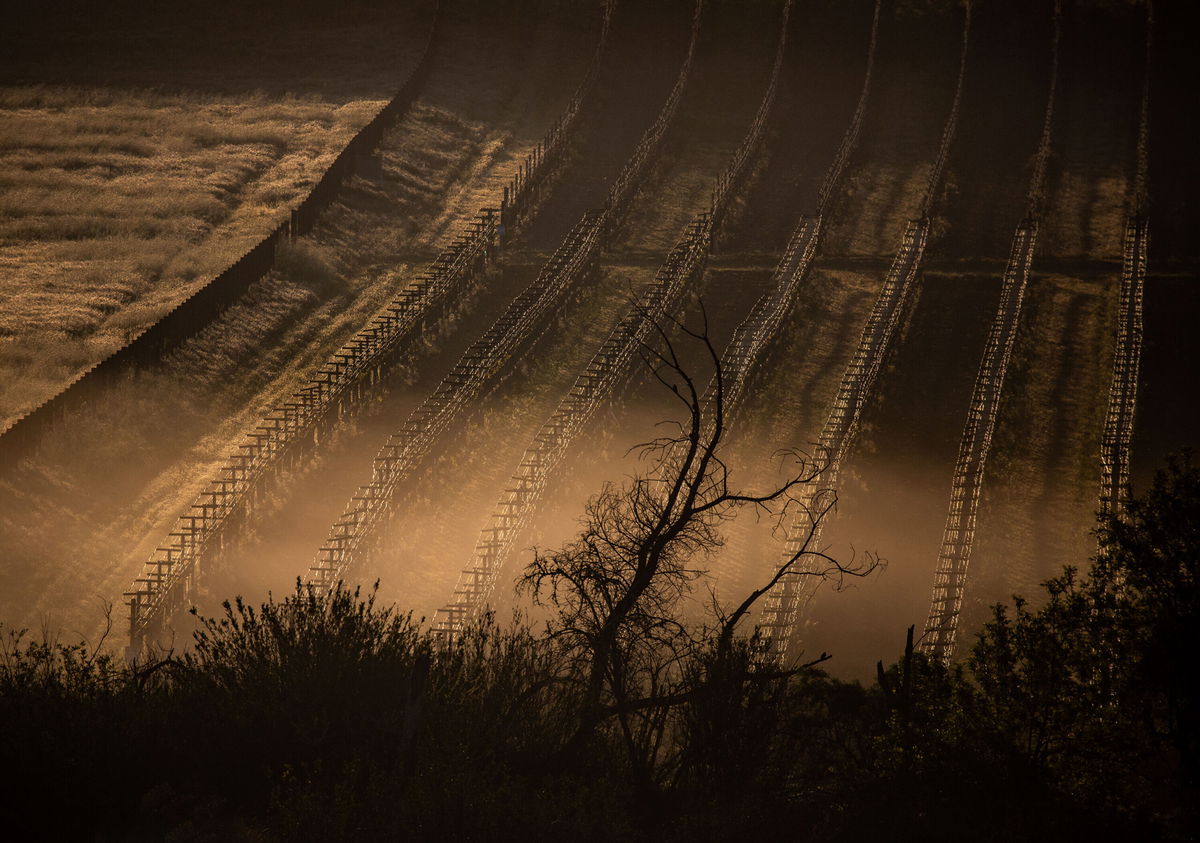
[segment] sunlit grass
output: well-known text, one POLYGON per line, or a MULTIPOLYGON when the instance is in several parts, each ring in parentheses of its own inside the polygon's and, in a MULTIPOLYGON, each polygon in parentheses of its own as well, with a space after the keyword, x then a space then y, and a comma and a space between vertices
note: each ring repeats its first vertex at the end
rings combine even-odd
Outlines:
POLYGON ((314 98, 165 93, 148 91, 29 86, 0 88, 0 344, 0 425, 41 402, 82 370, 156 320, 203 281, 221 271, 286 216, 305 195, 352 134, 382 105, 383 100, 330 101, 314 98))

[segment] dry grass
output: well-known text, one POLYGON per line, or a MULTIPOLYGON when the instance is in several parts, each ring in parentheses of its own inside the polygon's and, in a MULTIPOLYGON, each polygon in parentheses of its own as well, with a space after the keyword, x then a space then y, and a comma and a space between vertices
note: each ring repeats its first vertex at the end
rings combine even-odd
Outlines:
MULTIPOLYGON (((98 595, 115 600, 171 525, 247 430, 274 401, 282 400, 393 295, 446 241, 460 222, 496 200, 502 185, 554 118, 579 77, 595 32, 583 25, 568 29, 548 23, 538 29, 536 43, 513 38, 504 29, 452 16, 442 54, 421 101, 385 140, 383 151, 384 179, 357 179, 279 271, 255 285, 219 319, 174 352, 159 372, 121 381, 106 393, 106 401, 93 414, 66 418, 45 441, 36 464, 29 465, 18 482, 0 484, 0 555, 7 560, 0 589, 0 615, 19 623, 50 622, 89 629, 95 624, 98 595)), ((289 576, 309 563, 311 546, 290 558, 289 576)), ((372 443, 362 462, 351 465, 352 482, 376 448, 372 443)))
POLYGON ((0 384, 0 424, 46 399, 78 371, 121 345, 264 236, 304 195, 348 139, 382 105, 382 100, 335 101, 256 94, 239 98, 149 92, 29 87, 0 89, 0 384))
POLYGON ((413 66, 428 29, 430 5, 419 0, 382 9, 351 2, 336 10, 219 2, 198 7, 114 3, 99 7, 69 0, 49 8, 29 5, 8 18, 0 42, 6 60, 0 71, 0 428, 51 395, 82 370, 125 343, 263 237, 307 191, 352 134, 373 115, 413 66))
POLYGON ((953 98, 957 69, 957 31, 953 17, 939 13, 899 22, 884 20, 870 101, 859 145, 834 204, 823 246, 823 253, 862 256, 889 256, 896 251, 908 219, 917 216, 953 98), (897 47, 914 40, 924 46, 915 56, 897 47))
MULTIPOLYGON (((595 281, 564 302, 554 325, 529 350, 514 377, 485 399, 414 487, 399 516, 387 532, 386 548, 373 562, 374 570, 357 572, 362 578, 382 577, 384 594, 429 617, 450 595, 459 570, 469 562, 479 533, 531 439, 628 306, 631 277, 638 269, 605 267, 595 281)), ((546 545, 544 534, 524 535, 519 551, 527 540, 546 545)), ((572 513, 560 526, 570 533, 576 513, 572 513)), ((647 272, 634 282, 636 290, 652 279, 647 272)), ((515 564, 505 571, 505 584, 517 568, 515 564)), ((518 553, 522 562, 528 554, 518 553)))
MULTIPOLYGON (((882 281, 877 273, 839 270, 817 266, 808 276, 798 295, 796 306, 781 328, 779 337, 768 357, 763 360, 743 408, 733 422, 732 441, 736 449, 730 463, 743 469, 739 482, 751 489, 761 489, 785 479, 779 453, 790 448, 812 453, 846 367, 851 358, 882 281)), ((755 520, 751 514, 733 523, 715 569, 723 593, 735 594, 758 585, 780 551, 772 535, 773 519, 755 520)))
POLYGON ((1099 447, 1112 369, 1113 337, 1117 300, 1115 278, 1102 276, 1086 278, 1037 274, 1031 279, 1012 364, 1007 375, 992 453, 989 458, 972 572, 968 585, 966 611, 973 627, 984 621, 988 606, 1015 593, 1037 595, 1039 584, 1069 564, 1078 565, 1096 550, 1089 532, 1094 525, 1100 485, 1099 447))

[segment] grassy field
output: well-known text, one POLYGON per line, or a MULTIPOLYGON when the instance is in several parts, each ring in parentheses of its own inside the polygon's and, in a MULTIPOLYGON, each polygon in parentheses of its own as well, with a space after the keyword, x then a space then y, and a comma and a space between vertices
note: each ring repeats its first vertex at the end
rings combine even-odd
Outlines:
POLYGON ((964 602, 964 629, 977 629, 987 618, 988 607, 1015 594, 1037 594, 1039 584, 1070 564, 1078 565, 1096 550, 1090 534, 1098 505, 1100 467, 1098 455, 1112 365, 1111 327, 1116 323, 1116 302, 1111 279, 1038 274, 1031 279, 987 471, 972 570, 964 602))
MULTIPOLYGON (((0 104, 0 426, 45 398, 207 280, 275 225, 411 68, 428 22, 428 2, 380 8, 362 0, 337 15, 307 5, 269 10, 219 6, 225 26, 117 5, 102 12, 109 38, 73 19, 52 37, 31 11, 1 35, 0 104)), ((100 599, 114 600, 245 429, 393 296, 479 207, 498 204, 499 191, 573 89, 592 46, 594 20, 565 0, 529 0, 507 9, 457 0, 426 92, 382 148, 383 179, 356 179, 315 231, 285 252, 279 268, 154 371, 116 383, 92 412, 63 420, 36 460, 0 482, 0 619, 94 629, 100 599)), ((881 578, 817 604, 811 648, 837 650, 848 674, 863 675, 925 612, 959 434, 1012 231, 1019 218, 1045 97, 1047 34, 989 6, 979 12, 959 134, 936 213, 924 284, 844 473, 843 511, 827 535, 839 551, 877 549, 894 564, 881 578)), ((989 472, 970 596, 972 611, 1032 583, 1083 549, 1098 480, 1095 443, 1108 384, 1115 289, 1139 42, 1127 19, 1081 9, 1071 12, 1041 242, 989 472)), ((774 9, 715 6, 689 94, 655 175, 607 252, 605 272, 563 308, 549 333, 412 486, 379 568, 389 597, 427 612, 441 603, 521 449, 624 307, 629 289, 646 283, 707 193, 758 102, 767 67, 774 36, 774 9)), ((815 439, 906 220, 916 214, 953 91, 960 18, 945 3, 885 6, 875 85, 861 142, 831 213, 820 260, 758 376, 736 427, 735 463, 750 482, 775 477, 771 453, 815 439)), ((322 450, 314 465, 272 492, 204 599, 283 588, 304 569, 384 438, 532 275, 580 212, 602 203, 604 183, 664 96, 679 61, 641 16, 687 12, 685 3, 634 12, 613 30, 618 50, 540 221, 515 242, 510 265, 488 274, 410 353, 387 396, 322 450)), ((830 3, 810 21, 800 8, 778 114, 746 195, 736 203, 703 286, 720 345, 767 283, 774 255, 813 196, 858 93, 869 4, 855 20, 830 3), (820 15, 841 21, 834 39, 820 15)), ((584 498, 634 466, 621 455, 671 409, 632 389, 585 440, 527 540, 551 546, 568 537, 584 498)), ((1164 417, 1190 381, 1157 327, 1171 304, 1149 291, 1148 414, 1164 417)), ((739 523, 711 567, 726 595, 756 583, 777 549, 764 529, 739 523)), ((1197 298, 1188 292, 1171 328, 1179 336, 1197 298)))
POLYGON ((264 95, 241 101, 135 92, 98 98, 89 91, 8 89, 0 98, 0 305, 0 426, 49 397, 77 372, 112 352, 229 264, 286 217, 352 135, 383 103, 378 99, 342 103, 292 98, 273 101, 264 95))
POLYGON ((1096 9, 1077 8, 1066 21, 1052 163, 1038 251, 1002 401, 982 499, 976 547, 964 605, 964 629, 974 629, 987 618, 987 607, 1016 593, 1037 594, 1038 585, 1068 564, 1081 565, 1096 549, 1090 532, 1095 525, 1100 479, 1099 447, 1111 379, 1123 235, 1133 163, 1140 89, 1136 72, 1141 46, 1133 20, 1123 13, 1099 14, 1096 9))
MULTIPOLYGON (((737 463, 754 466, 742 479, 756 486, 781 479, 774 453, 783 448, 811 450, 908 218, 916 216, 954 90, 959 31, 957 18, 944 10, 915 11, 910 8, 889 12, 881 22, 876 74, 860 144, 832 210, 820 255, 835 261, 818 265, 802 292, 795 313, 762 371, 735 435, 741 444, 737 463)), ((771 537, 771 524, 748 516, 731 526, 727 545, 713 566, 720 589, 729 597, 759 583, 780 552, 780 537, 771 537)), ((835 648, 840 667, 856 659, 859 645, 853 636, 814 636, 812 650, 835 648)), ((837 534, 837 553, 847 559, 852 546, 861 552, 865 543, 837 534)), ((844 609, 840 594, 821 597, 831 611, 840 614, 844 609)), ((882 389, 893 375, 886 371, 881 382, 882 389)), ((935 322, 943 317, 943 311, 933 314, 935 322)))
MULTIPOLYGON (((368 479, 371 461, 384 441, 449 370, 467 346, 481 335, 522 287, 531 282, 551 249, 583 210, 602 204, 607 183, 624 162, 626 154, 658 111, 676 74, 683 47, 682 36, 673 52, 647 50, 648 35, 636 26, 642 16, 632 8, 629 15, 618 16, 613 33, 613 57, 600 77, 598 111, 588 110, 568 166, 545 199, 538 214, 502 254, 503 261, 473 293, 456 301, 452 317, 429 333, 391 378, 379 401, 327 448, 313 470, 292 479, 258 515, 256 531, 228 547, 218 571, 211 572, 202 600, 217 602, 229 593, 263 594, 285 588, 311 563, 329 528, 359 484, 368 479)), ((446 553, 447 535, 473 544, 475 536, 457 518, 473 524, 494 501, 495 491, 488 481, 503 482, 525 444, 523 437, 499 432, 518 429, 519 420, 487 411, 488 421, 505 443, 480 452, 476 423, 462 432, 466 441, 452 443, 452 456, 441 455, 430 475, 415 479, 401 509, 406 514, 378 570, 354 573, 369 579, 381 573, 390 596, 430 612, 446 598, 468 548, 446 553), (446 492, 446 484, 459 487, 459 493, 446 492)), ((559 65, 571 45, 539 43, 529 62, 536 81, 515 95, 490 81, 491 98, 476 89, 470 107, 461 100, 471 89, 456 86, 457 107, 482 117, 486 109, 508 108, 472 125, 481 132, 472 145, 477 159, 460 159, 465 152, 426 140, 423 148, 464 164, 461 182, 444 208, 431 207, 428 227, 385 236, 412 249, 429 242, 430 233, 448 234, 470 209, 494 204, 501 187, 494 176, 508 172, 529 139, 525 132, 534 125, 547 126, 554 113, 534 114, 561 100, 544 94, 569 80, 548 78, 547 70, 559 65), (518 124, 511 119, 529 110, 518 124)), ((623 304, 627 290, 623 278, 612 278, 607 296, 567 305, 554 333, 576 327, 594 338, 616 319, 587 320, 588 307, 623 304)), ((557 396, 548 383, 523 421, 538 424, 557 396)), ((525 404, 511 392, 530 383, 518 376, 504 394, 505 407, 525 404)), ((548 363, 538 371, 562 378, 573 373, 572 364, 548 363)), ((471 74, 485 74, 491 51, 478 51, 471 74)), ((599 338, 571 344, 570 353, 587 356, 599 338)), ((349 243, 330 235, 326 245, 341 255, 350 251, 349 243)), ((538 38, 563 33, 552 21, 543 27, 538 38)), ((416 168, 403 166, 404 182, 417 178, 416 168)), ((562 348, 552 343, 538 352, 550 355, 562 348)), ((446 125, 453 125, 454 110, 445 110, 446 125)))
MULTIPOLYGON (((342 83, 317 85, 312 78, 290 77, 265 58, 235 60, 229 42, 247 33, 199 31, 192 52, 184 49, 173 69, 164 66, 161 52, 139 64, 137 50, 116 57, 85 37, 62 65, 36 64, 27 45, 0 78, 0 428, 55 393, 75 374, 115 350, 230 263, 284 219, 357 129, 386 101, 415 62, 427 30, 429 11, 414 3, 388 15, 383 28, 391 37, 385 52, 378 36, 364 40, 365 53, 350 55, 346 45, 332 49, 337 39, 363 38, 365 26, 326 32, 326 52, 304 61, 314 32, 301 24, 281 27, 270 55, 342 83), (90 55, 94 62, 90 84, 82 66, 90 55)), ((157 32, 153 18, 139 23, 157 32)))
MULTIPOLYGON (((632 208, 633 223, 617 237, 599 275, 563 304, 551 328, 523 358, 522 365, 460 425, 456 424, 426 469, 407 484, 372 570, 353 572, 354 578, 382 577, 384 596, 427 616, 444 602, 473 548, 479 528, 507 482, 531 436, 549 414, 627 306, 630 292, 650 282, 667 249, 662 243, 677 238, 692 214, 706 205, 709 187, 748 125, 769 68, 768 56, 734 48, 714 37, 702 46, 693 78, 654 181, 632 208), (718 109, 722 119, 704 120, 718 109)), ((383 403, 377 418, 362 422, 365 435, 287 492, 277 512, 263 522, 262 532, 232 551, 221 581, 224 587, 254 593, 286 586, 299 563, 307 564, 367 467, 380 442, 435 384, 471 336, 482 332, 505 299, 531 279, 567 227, 583 209, 596 207, 642 130, 654 119, 676 75, 682 54, 687 8, 677 5, 672 52, 651 38, 646 9, 630 8, 614 24, 614 55, 601 77, 598 110, 589 116, 572 153, 572 164, 546 200, 539 217, 504 256, 492 298, 466 317, 453 336, 439 339, 408 384, 400 386, 383 403)), ((571 530, 576 513, 555 511, 548 521, 540 516, 528 540, 543 543, 571 530)), ((765 40, 778 21, 773 14, 759 14, 741 23, 744 40, 765 40)), ((571 471, 590 495, 605 478, 603 471, 571 471)))
MULTIPOLYGON (((764 361, 732 429, 733 464, 740 468, 740 482, 753 489, 762 489, 786 479, 778 452, 791 448, 811 452, 839 386, 841 376, 854 351, 882 281, 882 272, 831 269, 817 265, 803 286, 791 317, 783 324, 776 346, 764 361)), ((770 536, 774 525, 770 519, 755 520, 749 514, 732 524, 716 570, 722 592, 736 594, 760 586, 783 547, 770 536)))
MULTIPOLYGON (((844 469, 840 513, 825 534, 838 556, 876 550, 892 564, 877 578, 815 602, 808 645, 842 654, 834 670, 846 675, 867 675, 874 660, 902 639, 905 625, 923 623, 948 501, 954 459, 1009 240, 1022 212, 1024 191, 1046 91, 1048 20, 1041 11, 1028 32, 1019 16, 981 10, 975 34, 981 47, 970 55, 962 119, 937 215, 924 287, 891 368, 883 375, 876 404, 866 415, 859 443, 844 469)), ((1051 166, 1037 261, 1056 260, 1056 267, 1032 278, 988 469, 967 599, 966 630, 984 621, 986 607, 1017 590, 1028 593, 1063 564, 1086 560, 1098 485, 1098 440, 1108 386, 1116 277, 1095 262, 1119 255, 1135 85, 1127 79, 1137 39, 1122 38, 1110 19, 1085 10, 1068 20, 1051 166), (1110 60, 1121 69, 1098 72, 1098 65, 1110 60)), ((859 227, 876 218, 869 203, 852 221, 859 227)))
POLYGON ((959 17, 944 10, 927 10, 920 12, 893 10, 881 19, 873 86, 857 154, 832 209, 824 254, 867 256, 891 255, 897 249, 907 220, 919 215, 921 202, 937 151, 942 127, 949 114, 954 93, 961 28, 959 17))
POLYGON ((1015 227, 1024 215, 1034 156, 1042 128, 1050 78, 1053 28, 1049 5, 1032 0, 1012 0, 1004 5, 980 4, 975 12, 958 129, 948 158, 945 183, 934 209, 934 237, 929 254, 955 258, 1005 260, 1015 227))
MULTIPOLYGON (((707 206, 710 188, 749 125, 771 67, 768 56, 745 49, 745 43, 766 42, 778 24, 774 15, 748 14, 731 29, 731 7, 710 9, 712 28, 727 37, 703 40, 676 122, 669 131, 656 175, 630 209, 629 220, 602 260, 600 274, 561 309, 555 323, 510 380, 474 416, 411 493, 379 563, 386 589, 420 612, 432 612, 447 600, 459 571, 469 560, 479 533, 533 435, 549 415, 629 305, 629 297, 653 281, 656 270, 693 215, 707 206)), ((582 498, 547 495, 547 503, 571 502, 567 507, 547 506, 537 512, 501 580, 507 584, 528 558, 528 545, 553 546, 574 531, 582 498)), ((621 114, 635 98, 648 107, 645 122, 652 120, 677 72, 680 53, 656 57, 659 97, 649 96, 647 78, 624 78, 625 95, 607 97, 621 114)), ((592 495, 611 474, 613 463, 596 470, 571 461, 572 484, 592 495)), ((592 135, 579 151, 597 156, 606 145, 603 136, 592 135)), ((597 439, 585 435, 572 450, 594 453, 597 439)), ((599 114, 592 125, 597 132, 616 115, 599 114)), ((561 191, 570 192, 575 177, 568 175, 561 191)), ((507 592, 496 597, 507 607, 507 592)))
POLYGON ((565 22, 566 11, 517 38, 492 16, 477 20, 462 9, 447 20, 446 40, 421 101, 383 143, 383 180, 357 179, 311 235, 298 243, 295 259, 254 286, 218 320, 171 355, 157 373, 124 381, 109 393, 101 411, 66 419, 49 437, 37 462, 0 483, 0 541, 6 561, 0 617, 37 625, 41 617, 85 631, 94 627, 99 600, 116 598, 136 574, 146 556, 259 414, 294 388, 432 258, 462 221, 498 200, 501 187, 556 116, 578 80, 595 37, 593 17, 565 22))
POLYGON ((838 655, 831 669, 842 676, 869 676, 877 659, 903 646, 904 629, 912 623, 920 627, 928 608, 933 568, 942 534, 955 456, 977 367, 999 291, 999 280, 993 276, 925 272, 890 365, 881 372, 873 402, 866 407, 857 441, 842 468, 837 516, 828 524, 823 535, 835 558, 846 559, 870 550, 888 561, 884 571, 837 594, 825 588, 813 603, 806 645, 812 652, 830 651, 838 655))

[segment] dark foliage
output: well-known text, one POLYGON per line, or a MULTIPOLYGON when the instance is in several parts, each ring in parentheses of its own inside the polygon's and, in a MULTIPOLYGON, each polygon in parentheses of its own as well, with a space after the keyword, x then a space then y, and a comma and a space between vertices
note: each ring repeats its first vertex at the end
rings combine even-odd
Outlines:
POLYGON ((612 717, 590 733, 585 752, 563 752, 581 727, 582 692, 560 647, 520 623, 503 629, 489 617, 451 643, 435 640, 406 617, 344 588, 327 597, 304 591, 256 610, 237 602, 204 624, 191 652, 130 667, 81 647, 9 637, 0 664, 0 762, 4 771, 0 821, 11 839, 336 840, 435 834, 444 839, 719 839, 778 830, 800 839, 1186 839, 1196 830, 1196 684, 1191 679, 1197 635, 1200 473, 1186 458, 1163 471, 1148 496, 1100 532, 1102 551, 1086 578, 1073 570, 1049 583, 1038 608, 1020 599, 1010 610, 999 606, 964 664, 948 668, 926 661, 910 649, 870 687, 835 681, 814 670, 765 678, 752 642, 739 638, 719 653, 700 637, 684 676, 657 708, 670 724, 671 765, 644 779, 612 717))
MULTIPOLYGON (((1196 830, 1197 702, 1191 661, 1200 643, 1200 472, 1186 457, 1161 473, 1149 495, 1099 531, 1100 552, 1086 577, 1071 569, 1048 583, 1037 608, 1018 597, 1011 609, 999 605, 964 663, 948 668, 914 653, 911 629, 902 658, 868 687, 836 681, 810 665, 781 665, 742 624, 768 588, 789 578, 863 576, 876 568, 875 560, 845 566, 806 544, 735 608, 714 603, 709 624, 685 624, 683 607, 725 522, 744 507, 781 517, 809 501, 799 490, 820 476, 820 465, 800 458, 793 478, 773 490, 737 491, 723 459, 725 383, 719 355, 706 334, 675 323, 675 333, 697 345, 714 377, 702 391, 663 330, 660 350, 644 349, 651 372, 683 406, 685 421, 643 449, 655 467, 622 488, 606 487, 589 505, 578 539, 531 561, 520 584, 551 616, 543 630, 486 617, 447 640, 356 591, 315 592, 298 584, 293 596, 254 608, 238 600, 202 623, 189 650, 128 665, 88 648, 10 634, 0 651, 0 827, 13 839, 352 840, 428 835, 451 840, 721 840, 771 832, 810 840, 1182 839, 1196 830)), ((814 531, 825 511, 803 511, 814 531)))

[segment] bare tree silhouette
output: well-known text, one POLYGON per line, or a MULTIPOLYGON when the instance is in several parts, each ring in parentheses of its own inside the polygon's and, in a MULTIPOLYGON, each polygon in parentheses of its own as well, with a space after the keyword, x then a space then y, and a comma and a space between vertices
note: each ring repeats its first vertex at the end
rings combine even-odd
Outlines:
MULTIPOLYGON (((821 460, 795 451, 780 455, 791 464, 788 480, 762 491, 737 489, 723 455, 729 428, 725 402, 727 384, 721 358, 710 337, 706 316, 700 329, 691 328, 676 320, 658 325, 653 344, 643 346, 642 357, 653 376, 681 405, 683 420, 661 423, 672 431, 632 449, 653 467, 622 485, 608 484, 588 503, 579 536, 556 551, 536 554, 518 582, 518 589, 553 612, 547 635, 562 652, 569 680, 579 683, 580 727, 568 746, 576 749, 606 723, 619 730, 635 774, 649 783, 685 769, 688 760, 674 753, 676 731, 686 725, 671 713, 692 710, 703 697, 710 702, 721 687, 739 694, 746 683, 776 682, 829 658, 824 654, 805 664, 783 665, 768 655, 757 633, 737 635, 761 597, 790 577, 864 577, 879 566, 874 556, 844 564, 806 541, 736 606, 726 607, 710 592, 711 623, 685 623, 682 603, 705 573, 704 560, 722 545, 721 525, 749 508, 759 517, 783 518, 793 508, 807 506, 798 492, 822 473, 821 460), (680 340, 696 344, 714 376, 705 390, 676 349, 680 340)), ((818 496, 819 510, 806 512, 812 534, 837 501, 831 492, 818 496)))

